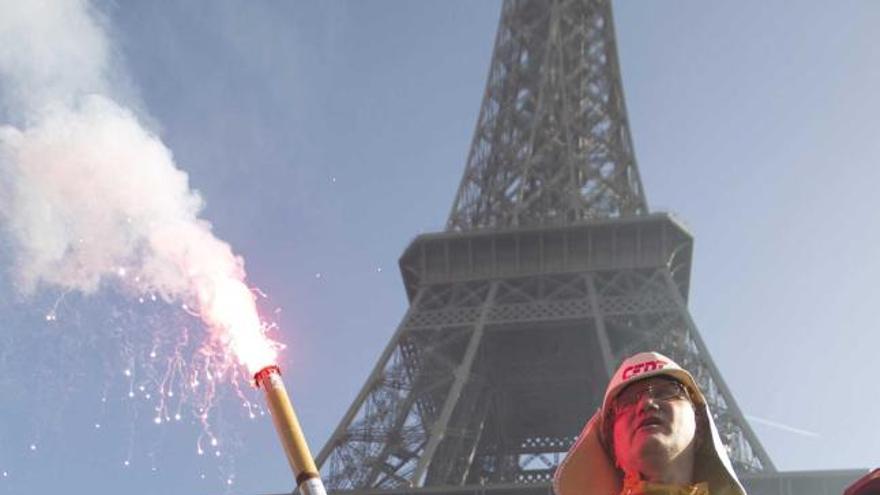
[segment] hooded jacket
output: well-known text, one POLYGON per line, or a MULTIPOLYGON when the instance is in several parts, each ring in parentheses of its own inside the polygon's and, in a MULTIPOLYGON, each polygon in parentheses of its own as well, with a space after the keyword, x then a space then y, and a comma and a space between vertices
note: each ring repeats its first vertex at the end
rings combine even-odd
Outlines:
POLYGON ((704 396, 691 375, 668 357, 655 352, 643 352, 626 359, 614 374, 606 391, 602 408, 591 418, 555 473, 553 484, 556 495, 619 495, 623 488, 622 472, 618 470, 601 437, 605 412, 615 397, 627 386, 637 381, 654 376, 668 376, 678 381, 688 389, 695 407, 703 410, 701 416, 705 422, 703 430, 708 437, 703 441, 695 455, 694 482, 704 482, 708 484, 709 495, 747 495, 734 472, 725 448, 721 441, 704 396))

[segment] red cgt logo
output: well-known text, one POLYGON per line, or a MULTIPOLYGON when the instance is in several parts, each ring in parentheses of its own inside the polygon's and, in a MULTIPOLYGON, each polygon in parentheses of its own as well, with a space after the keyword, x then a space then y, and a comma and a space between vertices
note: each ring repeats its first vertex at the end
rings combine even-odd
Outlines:
POLYGON ((646 372, 664 368, 663 367, 668 363, 660 360, 656 360, 652 361, 649 361, 629 366, 623 370, 622 380, 627 380, 634 376, 646 372))

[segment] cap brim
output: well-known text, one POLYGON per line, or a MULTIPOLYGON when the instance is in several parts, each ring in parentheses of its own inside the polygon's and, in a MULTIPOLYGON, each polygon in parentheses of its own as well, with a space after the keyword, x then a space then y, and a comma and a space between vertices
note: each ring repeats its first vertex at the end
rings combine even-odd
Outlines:
POLYGON ((652 377, 663 376, 668 376, 678 381, 687 388, 691 395, 692 400, 701 405, 706 404, 706 400, 691 374, 685 370, 680 368, 667 368, 644 372, 637 379, 619 383, 607 390, 603 402, 602 410, 605 411, 610 404, 610 400, 617 396, 623 389, 632 384, 652 377))

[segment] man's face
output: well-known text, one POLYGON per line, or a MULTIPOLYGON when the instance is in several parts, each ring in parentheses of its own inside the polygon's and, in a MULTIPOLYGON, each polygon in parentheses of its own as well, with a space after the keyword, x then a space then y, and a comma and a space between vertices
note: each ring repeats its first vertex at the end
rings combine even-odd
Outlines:
POLYGON ((668 378, 652 377, 634 383, 625 388, 616 398, 612 405, 615 409, 613 428, 613 441, 615 456, 619 465, 624 471, 645 473, 657 466, 666 466, 694 443, 696 432, 696 422, 695 411, 682 386, 677 382, 668 378))

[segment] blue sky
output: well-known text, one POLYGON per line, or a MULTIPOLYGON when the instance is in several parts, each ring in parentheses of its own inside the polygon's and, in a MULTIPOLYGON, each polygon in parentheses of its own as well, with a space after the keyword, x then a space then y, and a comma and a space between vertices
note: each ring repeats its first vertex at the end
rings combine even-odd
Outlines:
MULTIPOLYGON (((284 374, 313 450, 318 452, 359 389, 407 307, 395 261, 414 235, 442 229, 460 179, 481 100, 499 13, 500 2, 117 2, 97 4, 110 29, 113 50, 128 70, 123 92, 148 120, 207 203, 202 217, 245 258, 249 282, 265 291, 280 314, 284 374)), ((667 2, 617 1, 614 12, 627 106, 641 174, 651 210, 672 211, 689 226, 696 238, 690 308, 715 361, 777 467, 786 470, 852 468, 880 465, 879 401, 873 372, 880 335, 875 303, 880 229, 875 204, 880 154, 880 65, 876 49, 880 4, 868 1, 814 2, 667 2), (768 425, 767 421, 783 424, 802 433, 768 425)), ((152 425, 148 401, 130 401, 121 363, 137 361, 157 333, 177 331, 182 316, 108 292, 92 297, 68 296, 57 309, 57 323, 42 320, 58 298, 51 292, 21 301, 4 289, 0 317, 9 324, 0 341, 0 472, 0 493, 49 493, 64 489, 100 493, 268 493, 288 490, 291 477, 268 418, 247 419, 231 406, 217 420, 222 456, 196 456, 199 424, 152 425), (127 339, 107 329, 131 330, 126 323, 143 331, 127 339)))

